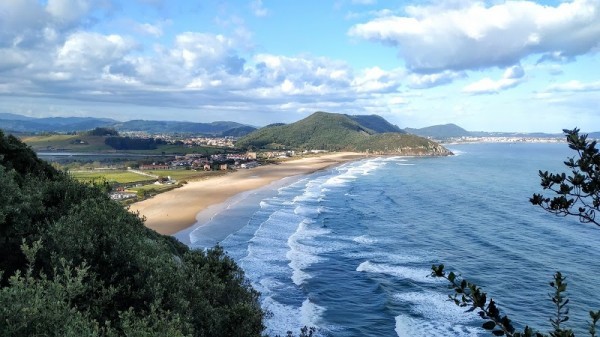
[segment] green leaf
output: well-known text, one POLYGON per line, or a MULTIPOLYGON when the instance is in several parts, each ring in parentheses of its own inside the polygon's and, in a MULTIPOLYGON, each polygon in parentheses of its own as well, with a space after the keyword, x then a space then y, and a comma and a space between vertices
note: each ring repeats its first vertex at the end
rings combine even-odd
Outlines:
POLYGON ((496 325, 494 321, 488 321, 484 323, 483 323, 482 327, 487 330, 491 330, 495 328, 496 325))

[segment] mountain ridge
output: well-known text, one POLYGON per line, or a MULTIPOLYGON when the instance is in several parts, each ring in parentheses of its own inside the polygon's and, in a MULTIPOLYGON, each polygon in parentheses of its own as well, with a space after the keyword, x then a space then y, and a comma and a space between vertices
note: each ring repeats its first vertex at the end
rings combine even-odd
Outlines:
POLYGON ((397 127, 392 125, 379 116, 354 116, 318 111, 307 117, 291 124, 269 126, 261 128, 238 140, 236 144, 239 148, 268 149, 325 150, 330 151, 354 151, 384 154, 421 155, 450 155, 449 151, 433 141, 418 136, 405 134, 398 128, 396 132, 378 132, 372 128, 382 131, 390 129, 396 130, 397 127), (364 120, 372 129, 358 122, 364 120))
POLYGON ((38 118, 9 113, 0 113, 0 128, 15 132, 29 132, 33 133, 48 132, 74 132, 85 131, 100 127, 109 127, 114 128, 118 131, 136 131, 152 133, 186 133, 201 134, 215 136, 242 136, 256 129, 255 127, 235 122, 227 121, 219 121, 208 123, 202 123, 178 121, 166 121, 134 120, 122 122, 107 118, 85 117, 50 117, 38 118))

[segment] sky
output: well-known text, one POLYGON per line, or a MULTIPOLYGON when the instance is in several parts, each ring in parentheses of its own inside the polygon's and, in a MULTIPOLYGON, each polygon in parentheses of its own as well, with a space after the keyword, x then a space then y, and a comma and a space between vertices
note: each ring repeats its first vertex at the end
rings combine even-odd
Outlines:
POLYGON ((36 117, 61 116, 105 117, 123 121, 135 119, 205 122, 228 120, 258 126, 279 122, 291 123, 318 111, 351 114, 377 114, 402 128, 454 123, 470 131, 560 132, 564 128, 578 127, 585 131, 600 131, 600 0, 473 1, 459 0, 403 1, 378 0, 0 0, 0 111, 36 117))

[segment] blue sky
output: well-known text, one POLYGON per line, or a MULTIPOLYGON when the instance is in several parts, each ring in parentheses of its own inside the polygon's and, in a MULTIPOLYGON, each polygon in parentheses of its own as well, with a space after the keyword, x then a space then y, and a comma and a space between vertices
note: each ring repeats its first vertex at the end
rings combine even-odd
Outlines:
POLYGON ((0 5, 0 111, 37 117, 54 116, 93 116, 120 119, 186 120, 201 122, 228 120, 259 126, 277 122, 293 122, 318 110, 350 114, 377 114, 402 127, 420 127, 453 122, 471 131, 537 131, 554 132, 577 126, 586 131, 600 131, 600 0, 496 1, 435 0, 429 1, 342 0, 324 1, 264 0, 1 0, 0 5))

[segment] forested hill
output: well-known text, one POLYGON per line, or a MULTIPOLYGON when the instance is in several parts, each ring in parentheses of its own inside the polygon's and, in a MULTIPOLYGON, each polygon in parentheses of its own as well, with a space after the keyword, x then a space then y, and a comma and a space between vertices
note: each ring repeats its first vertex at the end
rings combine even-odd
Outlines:
POLYGON ((160 235, 146 228, 138 215, 130 213, 119 204, 109 199, 103 185, 82 185, 38 158, 32 150, 13 136, 6 136, 0 131, 0 266, 0 336, 232 336, 262 336, 264 314, 259 304, 259 295, 251 288, 242 271, 220 248, 206 251, 191 250, 171 237, 160 235))
POLYGON ((7 113, 0 113, 0 129, 16 132, 26 132, 30 133, 47 132, 74 132, 90 130, 99 127, 108 127, 113 128, 119 131, 139 131, 153 134, 162 133, 179 133, 200 134, 214 136, 231 136, 238 137, 243 136, 255 130, 257 128, 235 122, 225 121, 221 121, 206 123, 201 123, 177 121, 134 120, 123 122, 105 118, 81 117, 59 117, 37 118, 7 113))
POLYGON ((236 146, 242 148, 269 149, 321 150, 336 151, 357 151, 361 152, 418 155, 446 155, 451 153, 435 142, 417 136, 404 134, 399 131, 395 132, 386 132, 397 128, 378 116, 352 116, 323 112, 317 112, 295 123, 283 125, 273 125, 262 128, 238 140, 236 146))
POLYGON ((347 115, 352 119, 361 125, 377 133, 395 132, 398 133, 407 133, 401 129, 397 126, 390 123, 382 117, 377 115, 347 115))
POLYGON ((201 123, 169 121, 133 120, 125 122, 112 124, 114 128, 120 131, 143 131, 151 133, 183 133, 202 134, 220 136, 225 133, 229 135, 229 133, 246 135, 257 128, 234 122, 220 121, 221 122, 201 123))
POLYGON ((470 136, 473 134, 466 130, 455 124, 445 124, 443 125, 436 125, 422 128, 418 129, 410 128, 406 128, 403 130, 409 133, 417 135, 424 137, 429 137, 437 139, 443 139, 459 137, 470 136))

